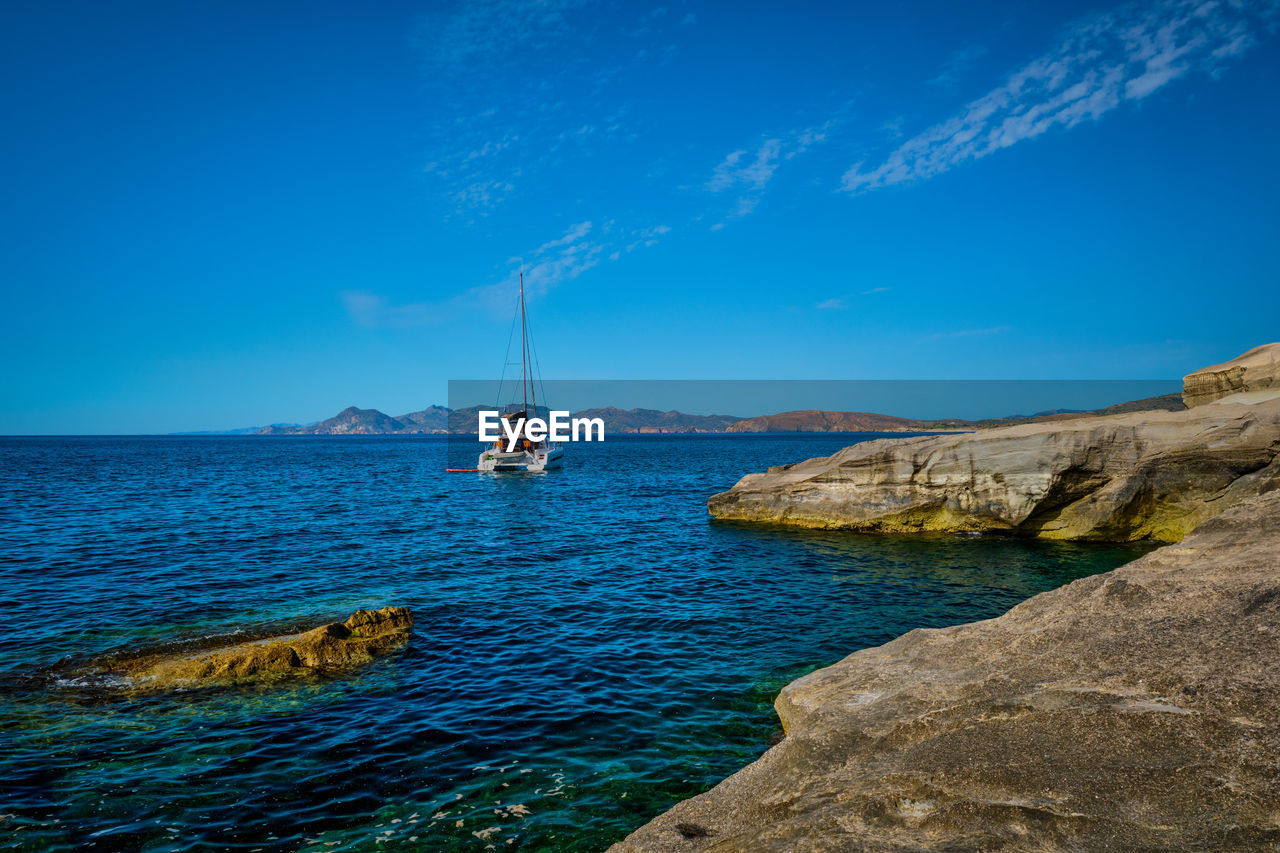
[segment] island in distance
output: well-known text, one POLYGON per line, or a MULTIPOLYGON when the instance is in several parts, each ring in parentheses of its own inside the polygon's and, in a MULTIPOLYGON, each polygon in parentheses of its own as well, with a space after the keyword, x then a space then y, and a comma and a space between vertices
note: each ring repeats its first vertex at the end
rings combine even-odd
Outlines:
MULTIPOLYGON (((1087 411, 1063 410, 980 420, 949 419, 921 420, 876 413, 818 410, 802 410, 745 418, 729 415, 697 415, 680 412, 640 408, 626 410, 613 407, 592 408, 573 412, 573 417, 602 418, 610 434, 687 434, 790 432, 902 432, 965 431, 1030 422, 1039 422, 1141 411, 1179 411, 1185 407, 1179 394, 1168 394, 1087 411)), ((376 409, 347 408, 330 418, 311 424, 281 423, 263 427, 184 434, 285 436, 291 435, 417 435, 473 432, 480 405, 456 410, 434 404, 422 410, 392 417, 376 409)))
MULTIPOLYGON (((423 410, 395 417, 389 416, 375 409, 347 408, 332 418, 310 425, 274 425, 253 430, 253 435, 392 435, 469 433, 474 431, 480 406, 454 410, 434 405, 423 410)), ((573 413, 574 417, 603 418, 609 432, 618 433, 724 433, 733 424, 741 421, 741 417, 725 415, 693 415, 675 411, 662 411, 640 408, 628 410, 607 407, 581 410, 573 413)), ((539 406, 539 414, 545 418, 546 412, 539 406)))

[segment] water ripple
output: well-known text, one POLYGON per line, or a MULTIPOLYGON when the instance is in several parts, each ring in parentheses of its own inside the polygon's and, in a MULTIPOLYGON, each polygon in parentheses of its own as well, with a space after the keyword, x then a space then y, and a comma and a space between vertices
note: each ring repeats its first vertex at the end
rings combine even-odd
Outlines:
POLYGON ((752 470, 835 451, 849 436, 635 437, 575 448, 567 469, 541 478, 445 475, 446 447, 441 439, 0 439, 0 599, 11 627, 0 647, 0 848, 297 851, 421 849, 600 849, 680 799, 699 793, 760 754, 779 730, 771 703, 780 686, 814 668, 912 629, 991 617, 1030 595, 1131 559, 1142 549, 959 538, 894 539, 711 523, 704 499, 752 470), (390 602, 414 608, 416 633, 407 649, 353 673, 238 689, 123 698, 112 684, 77 674, 88 659, 144 648, 191 648, 296 628, 390 602))

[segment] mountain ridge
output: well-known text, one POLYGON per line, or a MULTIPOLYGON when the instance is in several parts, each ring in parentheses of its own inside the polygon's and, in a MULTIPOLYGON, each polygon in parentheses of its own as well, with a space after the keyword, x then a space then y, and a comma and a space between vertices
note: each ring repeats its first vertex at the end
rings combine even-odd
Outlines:
MULTIPOLYGON (((730 415, 696 415, 677 411, 642 408, 622 409, 611 406, 591 408, 573 412, 572 417, 603 418, 608 432, 619 434, 690 434, 788 432, 807 433, 838 432, 905 432, 966 431, 1024 423, 1034 423, 1140 411, 1178 411, 1186 408, 1178 394, 1168 394, 1085 411, 1060 410, 979 420, 949 419, 915 419, 877 413, 814 409, 783 412, 746 418, 730 415)), ((244 435, 267 436, 302 435, 440 435, 454 432, 470 432, 479 405, 456 410, 433 404, 422 410, 391 417, 377 409, 349 406, 331 418, 308 424, 278 423, 263 427, 178 433, 182 435, 244 435)))

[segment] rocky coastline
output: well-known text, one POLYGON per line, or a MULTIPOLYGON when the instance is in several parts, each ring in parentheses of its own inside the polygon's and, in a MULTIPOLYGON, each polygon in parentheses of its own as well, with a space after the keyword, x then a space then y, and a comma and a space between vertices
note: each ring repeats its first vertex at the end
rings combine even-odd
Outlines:
POLYGON ((710 497, 707 508, 717 519, 875 532, 1002 532, 1058 539, 1124 541, 1145 539, 1175 542, 1203 521, 1263 491, 1280 476, 1280 343, 1254 349, 1237 360, 1193 373, 1184 380, 1185 411, 1141 412, 1009 426, 964 434, 870 441, 849 447, 835 454, 744 476, 731 490, 710 497))
POLYGON ((863 650, 787 685, 774 704, 787 736, 758 760, 706 793, 678 804, 612 848, 617 853, 672 851, 985 850, 1066 850, 1269 849, 1280 841, 1280 679, 1273 664, 1280 652, 1280 491, 1249 500, 1203 524, 1179 544, 1163 547, 1126 566, 1034 597, 996 619, 936 630, 915 630, 882 647, 863 650))
POLYGON ((1004 428, 981 434, 872 442, 823 458, 750 476, 708 504, 716 517, 870 531, 991 531, 1074 539, 1161 539, 1174 542, 1120 568, 1032 597, 998 618, 941 629, 912 631, 885 645, 860 651, 787 685, 774 703, 786 736, 758 760, 703 794, 678 804, 610 848, 616 853, 679 851, 1271 849, 1280 844, 1280 678, 1272 665, 1280 651, 1280 345, 1271 344, 1185 378, 1186 412, 1102 417, 1004 428))

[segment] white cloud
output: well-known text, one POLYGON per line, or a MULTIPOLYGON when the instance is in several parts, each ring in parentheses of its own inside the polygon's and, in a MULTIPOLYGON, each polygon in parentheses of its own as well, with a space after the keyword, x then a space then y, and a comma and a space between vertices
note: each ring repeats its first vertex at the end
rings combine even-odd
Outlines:
POLYGON ((738 150, 730 153, 716 168, 707 186, 713 193, 735 188, 763 189, 775 171, 782 141, 776 138, 763 141, 756 153, 754 159, 749 162, 743 161, 748 152, 744 150, 738 150))
POLYGON ((636 92, 652 80, 652 65, 670 61, 683 10, 671 4, 602 15, 597 0, 436 0, 418 17, 414 37, 429 100, 426 113, 424 169, 435 196, 450 203, 440 213, 471 225, 487 215, 554 170, 557 186, 573 179, 572 162, 598 154, 633 131, 630 115, 636 92), (613 19, 638 26, 634 33, 644 39, 627 50, 600 52, 601 39, 614 29, 613 19), (608 56, 608 62, 588 61, 608 56))
POLYGON ((508 134, 500 140, 485 140, 481 146, 467 152, 462 158, 463 163, 470 163, 474 161, 495 155, 519 141, 518 134, 508 134))
MULTIPOLYGON (((839 310, 848 307, 851 297, 846 294, 829 298, 816 304, 815 308, 819 310, 839 310)), ((858 292, 857 296, 868 296, 889 291, 892 288, 880 286, 858 292)))
POLYGON ((518 258, 511 259, 512 268, 503 280, 494 284, 473 288, 456 299, 478 307, 484 307, 499 313, 510 309, 518 292, 520 274, 523 272, 526 296, 532 299, 544 295, 552 288, 581 274, 597 265, 609 247, 601 243, 585 239, 592 231, 592 223, 588 221, 570 226, 563 236, 543 243, 530 253, 535 259, 530 263, 518 258))
POLYGON ((1276 0, 1167 0, 1153 4, 1131 4, 1076 24, 1053 50, 1016 71, 1002 85, 967 105, 960 113, 906 141, 879 164, 868 169, 865 161, 856 164, 843 176, 842 189, 852 193, 933 177, 969 160, 975 160, 1057 127, 1069 128, 1096 119, 1125 102, 1139 100, 1193 70, 1217 74, 1222 62, 1243 52, 1254 43, 1253 32, 1271 27, 1280 5, 1276 0))
POLYGON ((471 208, 486 208, 495 205, 505 199, 507 195, 515 189, 514 184, 506 180, 481 180, 470 184, 453 194, 453 198, 457 205, 456 213, 461 214, 471 208))
POLYGON ((953 52, 947 59, 941 72, 927 82, 931 84, 949 89, 955 87, 963 76, 981 59, 988 53, 988 48, 983 45, 971 45, 953 52))
POLYGON ((954 338, 975 337, 983 337, 1000 334, 1012 331, 1012 326, 997 326, 985 328, 967 329, 936 333, 928 337, 932 340, 937 340, 954 338))
POLYGON ((795 131, 784 136, 765 139, 752 155, 746 148, 732 151, 715 168, 705 187, 714 194, 732 190, 740 194, 728 216, 733 219, 746 216, 756 209, 766 188, 781 162, 790 160, 826 140, 829 129, 837 123, 837 119, 832 119, 822 125, 795 131))
POLYGON ((793 138, 784 156, 788 160, 806 152, 810 148, 826 140, 828 131, 834 125, 834 121, 829 121, 818 127, 808 128, 797 133, 793 138))
POLYGON ((567 27, 564 13, 585 5, 588 0, 464 0, 451 11, 442 11, 426 16, 423 20, 418 39, 429 62, 454 71, 460 71, 459 64, 509 51, 529 41, 536 42, 567 27))
POLYGON ((366 290, 345 290, 339 294, 347 314, 356 325, 365 328, 401 328, 428 325, 444 321, 446 317, 440 306, 425 302, 392 306, 385 298, 366 290))
POLYGON ((592 228, 592 221, 585 221, 571 226, 562 237, 549 241, 536 249, 535 253, 540 254, 552 249, 574 243, 589 234, 592 228))
POLYGON ((671 231, 670 227, 664 224, 655 226, 631 232, 629 236, 635 238, 625 246, 625 252, 631 252, 640 247, 651 247, 658 243, 660 237, 671 231))
POLYGON ((562 236, 546 241, 522 256, 508 258, 508 270, 499 282, 470 288, 440 301, 396 304, 369 290, 357 289, 343 291, 339 296, 352 323, 364 328, 401 328, 430 325, 476 316, 477 311, 506 318, 514 306, 522 272, 527 299, 537 299, 555 287, 577 277, 600 264, 602 260, 616 261, 625 253, 654 245, 673 229, 664 224, 620 232, 611 219, 596 229, 590 220, 569 226, 562 236), (607 240, 610 233, 627 243, 620 247, 607 240), (602 238, 589 239, 597 230, 602 238))

